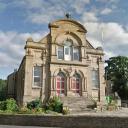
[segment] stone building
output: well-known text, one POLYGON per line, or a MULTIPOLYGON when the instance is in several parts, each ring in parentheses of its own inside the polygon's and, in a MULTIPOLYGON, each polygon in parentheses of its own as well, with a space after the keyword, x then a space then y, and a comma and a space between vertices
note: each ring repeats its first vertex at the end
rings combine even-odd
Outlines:
POLYGON ((8 76, 8 96, 13 97, 17 100, 18 104, 22 105, 29 101, 34 100, 32 99, 41 98, 44 102, 51 96, 55 95, 59 96, 64 100, 71 98, 73 102, 80 101, 84 100, 86 102, 87 98, 93 99, 102 102, 104 101, 105 93, 104 69, 104 63, 103 59, 104 55, 102 47, 94 48, 87 39, 86 36, 87 31, 83 25, 76 21, 68 17, 63 19, 62 19, 49 23, 48 28, 49 26, 49 33, 38 42, 34 42, 32 38, 28 38, 26 42, 25 49, 25 55, 20 65, 18 70, 8 76))

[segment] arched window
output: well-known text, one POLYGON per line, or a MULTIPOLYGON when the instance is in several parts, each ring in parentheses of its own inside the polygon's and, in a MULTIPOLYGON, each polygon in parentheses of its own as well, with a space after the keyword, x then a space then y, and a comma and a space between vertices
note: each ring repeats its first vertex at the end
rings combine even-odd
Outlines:
POLYGON ((60 74, 59 72, 56 78, 56 89, 57 95, 64 95, 64 91, 65 81, 65 77, 64 73, 60 72, 60 74))
POLYGON ((64 60, 69 61, 74 60, 79 61, 80 59, 80 50, 78 46, 77 47, 75 46, 74 48, 73 43, 73 41, 71 40, 65 40, 63 46, 58 46, 57 49, 57 56, 58 60, 64 60))
POLYGON ((80 75, 76 73, 76 74, 73 75, 71 83, 71 90, 75 93, 80 93, 80 75))

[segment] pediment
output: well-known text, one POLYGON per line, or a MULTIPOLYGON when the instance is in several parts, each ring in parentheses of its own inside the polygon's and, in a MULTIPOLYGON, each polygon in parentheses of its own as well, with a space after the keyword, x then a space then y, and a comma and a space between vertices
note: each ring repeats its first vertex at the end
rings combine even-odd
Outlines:
POLYGON ((95 49, 87 39, 86 42, 86 47, 89 49, 95 49))

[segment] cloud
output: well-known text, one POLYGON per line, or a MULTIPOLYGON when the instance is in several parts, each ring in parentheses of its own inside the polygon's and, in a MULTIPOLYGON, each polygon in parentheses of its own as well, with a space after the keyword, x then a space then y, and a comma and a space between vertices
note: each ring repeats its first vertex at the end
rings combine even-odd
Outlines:
POLYGON ((76 0, 72 3, 74 4, 71 4, 71 7, 75 9, 76 13, 81 14, 85 9, 85 5, 88 5, 90 2, 90 0, 76 0))
POLYGON ((118 0, 96 0, 97 2, 110 3, 118 3, 120 1, 118 0))
MULTIPOLYGON (((127 43, 128 37, 128 33, 120 24, 113 22, 106 23, 90 22, 85 22, 84 25, 88 31, 87 35, 86 37, 95 48, 99 46, 101 46, 104 48, 105 52, 105 58, 107 59, 112 56, 121 55, 128 55, 128 41, 127 43), (103 41, 101 37, 101 36, 103 32, 103 41)), ((40 40, 46 33, 46 32, 25 33, 18 33, 14 31, 8 31, 6 32, 0 31, 0 39, 2 43, 0 43, 0 56, 1 60, 0 63, 0 67, 10 67, 14 68, 19 67, 19 65, 24 55, 24 47, 26 39, 31 36, 36 41, 40 40)))
POLYGON ((85 22, 97 22, 98 20, 98 16, 97 18, 96 13, 92 12, 84 12, 82 16, 82 21, 85 22))
POLYGON ((20 6, 25 9, 23 10, 25 11, 27 16, 26 20, 29 22, 36 24, 45 24, 52 21, 65 15, 65 13, 70 12, 68 13, 75 14, 80 14, 84 12, 86 8, 85 6, 89 4, 90 2, 90 0, 68 0, 70 1, 66 0, 61 1, 59 0, 48 0, 50 1, 42 0, 26 0, 18 1, 14 0, 13 4, 12 5, 12 6, 16 5, 14 6, 20 6))
POLYGON ((112 11, 112 9, 108 8, 106 8, 102 10, 101 13, 101 14, 106 15, 111 13, 112 11))
POLYGON ((24 55, 24 48, 26 41, 27 38, 31 36, 35 41, 37 41, 41 39, 45 33, 45 32, 28 33, 19 33, 12 31, 8 31, 6 32, 0 31, 0 39, 2 43, 0 43, 0 56, 1 60, 0 63, 0 67, 11 67, 15 68, 20 66, 19 65, 24 55))
POLYGON ((128 38, 128 33, 123 27, 123 26, 117 23, 113 22, 106 23, 102 23, 94 22, 96 23, 90 22, 92 23, 88 22, 85 22, 84 25, 86 28, 88 32, 87 35, 88 40, 94 45, 94 47, 102 46, 104 48, 105 52, 106 53, 105 58, 110 58, 108 57, 120 55, 127 56, 128 54, 128 40, 127 42, 128 38), (103 41, 102 38, 102 34, 103 36, 103 41))

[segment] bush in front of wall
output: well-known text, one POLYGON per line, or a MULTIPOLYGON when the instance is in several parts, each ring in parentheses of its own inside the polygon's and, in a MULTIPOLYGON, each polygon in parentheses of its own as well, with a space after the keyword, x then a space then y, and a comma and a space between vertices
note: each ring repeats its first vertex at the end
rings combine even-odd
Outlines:
POLYGON ((12 112, 17 112, 19 110, 18 105, 17 105, 15 100, 13 98, 9 98, 11 99, 7 99, 6 101, 0 101, 0 109, 1 111, 12 112))
POLYGON ((6 101, 0 101, 0 110, 2 111, 6 110, 6 101))
POLYGON ((40 99, 35 99, 37 100, 34 100, 30 102, 27 103, 27 108, 31 110, 34 109, 43 107, 42 106, 42 104, 40 99))
POLYGON ((6 101, 6 111, 11 112, 17 112, 19 110, 18 105, 17 105, 15 100, 12 98, 8 99, 6 101))
POLYGON ((63 104, 60 99, 59 97, 55 96, 53 97, 51 97, 47 103, 46 106, 46 110, 49 110, 54 111, 60 113, 62 113, 63 108, 63 104))

